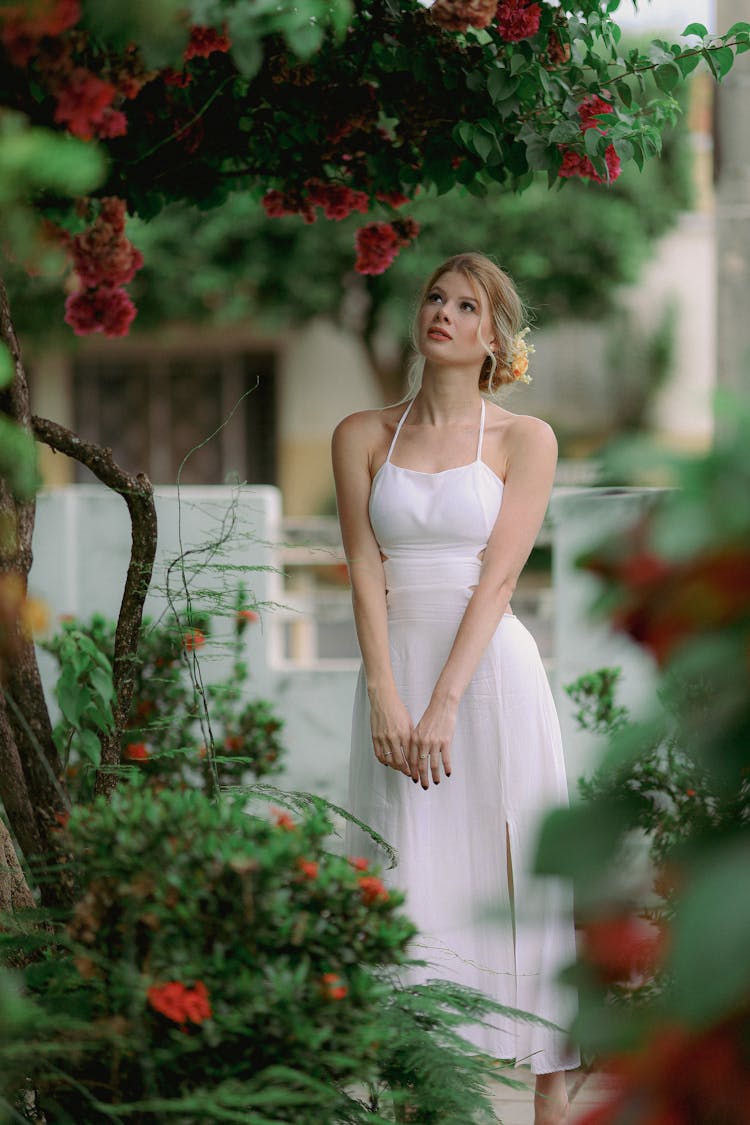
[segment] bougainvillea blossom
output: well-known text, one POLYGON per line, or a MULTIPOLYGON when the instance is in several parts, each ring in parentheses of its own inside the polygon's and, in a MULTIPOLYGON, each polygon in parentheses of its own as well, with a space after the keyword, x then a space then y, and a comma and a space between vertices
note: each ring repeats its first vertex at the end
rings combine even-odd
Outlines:
POLYGON ((348 988, 339 975, 335 973, 325 973, 321 978, 321 992, 324 998, 328 1000, 335 1001, 344 999, 348 993, 348 988))
POLYGON ((498 5, 496 0, 437 0, 430 8, 430 18, 437 24, 447 30, 463 32, 467 31, 470 26, 479 29, 488 27, 495 15, 498 5))
POLYGON ((357 254, 355 270, 362 274, 376 275, 381 274, 392 264, 402 244, 398 235, 391 224, 380 222, 368 224, 356 232, 355 243, 357 254))
POLYGON ((605 163, 609 174, 607 180, 596 171, 590 159, 585 155, 569 150, 564 153, 563 162, 557 174, 563 178, 576 177, 590 179, 598 183, 612 183, 619 177, 621 170, 621 162, 613 145, 609 145, 604 154, 605 163))
POLYGON ((81 15, 80 0, 35 0, 35 2, 9 5, 0 7, 0 41, 14 64, 24 68, 37 52, 41 39, 58 36, 77 24, 81 15))
POLYGON ((382 881, 375 876, 363 876, 358 879, 358 883, 361 891, 363 902, 367 905, 371 905, 379 901, 387 901, 389 896, 386 888, 382 881))
POLYGON ((94 289, 86 290, 68 297, 65 304, 65 320, 73 329, 76 335, 82 336, 101 332, 108 337, 117 337, 127 335, 130 326, 138 311, 124 288, 103 285, 94 289))
POLYGON ((107 197, 101 201, 99 214, 90 228, 72 239, 71 246, 75 271, 82 285, 89 287, 103 285, 118 286, 128 284, 143 265, 143 254, 125 237, 125 221, 126 213, 124 201, 116 197, 107 197))
POLYGON ((111 105, 117 91, 111 83, 104 81, 82 67, 77 67, 67 77, 65 83, 56 94, 57 104, 54 116, 55 122, 66 126, 69 132, 83 140, 89 140, 100 135, 99 129, 106 126, 106 111, 111 105))
POLYGON ((527 4, 520 0, 505 0, 497 6, 497 25, 501 36, 507 42, 517 42, 535 35, 539 30, 541 18, 541 9, 538 3, 527 4))
POLYGON ((184 53, 184 57, 186 61, 196 57, 206 58, 216 52, 227 53, 231 47, 231 42, 225 31, 220 33, 216 29, 209 27, 196 26, 191 29, 189 41, 184 53))

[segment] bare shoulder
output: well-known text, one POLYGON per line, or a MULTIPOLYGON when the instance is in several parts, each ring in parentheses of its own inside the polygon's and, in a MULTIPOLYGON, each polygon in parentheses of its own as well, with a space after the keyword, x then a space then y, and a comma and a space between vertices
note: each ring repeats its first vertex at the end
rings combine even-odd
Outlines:
POLYGON ((532 447, 535 452, 557 456, 557 439, 551 426, 544 420, 533 416, 525 415, 511 415, 508 424, 507 433, 509 445, 515 447, 522 445, 527 448, 532 447))
POLYGON ((403 408, 396 406, 361 411, 348 415, 339 422, 334 430, 332 438, 332 449, 335 460, 339 457, 354 458, 365 461, 370 465, 379 458, 380 450, 387 447, 403 408))

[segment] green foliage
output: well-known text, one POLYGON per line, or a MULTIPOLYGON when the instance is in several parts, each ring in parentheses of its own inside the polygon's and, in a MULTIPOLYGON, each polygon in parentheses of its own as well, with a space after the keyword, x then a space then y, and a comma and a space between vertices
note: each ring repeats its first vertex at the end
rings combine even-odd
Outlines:
POLYGON ((0 477, 6 481, 11 491, 18 499, 27 500, 33 497, 41 482, 37 466, 37 451, 34 439, 18 425, 0 412, 0 477))
MULTIPOLYGON (((587 1051, 625 1057, 627 1080, 608 1118, 616 1125, 655 1112, 676 1111, 675 1067, 680 1069, 679 1107, 693 1119, 741 1122, 746 1111, 748 1064, 746 1048, 750 1017, 746 950, 750 941, 750 898, 746 876, 750 854, 750 717, 747 652, 750 635, 750 504, 747 493, 750 414, 745 403, 722 404, 718 441, 710 453, 701 459, 656 458, 675 486, 637 527, 600 545, 585 561, 606 583, 601 604, 619 627, 646 646, 659 666, 656 695, 645 717, 624 717, 614 698, 615 678, 611 668, 570 688, 585 727, 611 731, 601 764, 581 786, 585 801, 545 823, 538 862, 546 872, 571 874, 583 890, 578 902, 585 934, 580 958, 568 975, 579 987, 580 1013, 574 1030, 587 1051), (628 844, 644 833, 650 849, 654 881, 632 869, 628 844), (639 937, 644 907, 665 933, 658 941, 639 937), (642 989, 644 949, 650 944, 658 987, 642 989), (639 1000, 633 1005, 612 1005, 612 980, 639 1000), (716 1065, 726 1069, 721 1091, 705 1079, 716 1065)), ((618 456, 644 462, 641 442, 618 456)))
MULTIPOLYGON (((211 615, 192 609, 187 623, 171 615, 157 622, 145 618, 133 667, 134 694, 122 739, 122 761, 146 775, 155 785, 202 784, 207 791, 278 773, 283 767, 284 748, 280 736, 283 724, 268 701, 245 699, 249 669, 243 657, 245 629, 258 616, 246 606, 243 586, 237 592, 233 634, 230 642, 231 672, 221 681, 204 685, 201 692, 189 668, 210 636, 211 615)), ((112 691, 111 664, 114 651, 115 624, 100 615, 94 615, 87 624, 66 620, 59 634, 44 644, 61 665, 56 694, 62 716, 53 733, 67 771, 68 782, 76 800, 90 799, 99 758, 99 732, 110 728, 112 691)))
POLYGON ((445 1125, 493 1120, 482 1086, 491 1071, 454 1031, 458 1024, 499 1009, 470 991, 438 984, 405 991, 390 974, 404 963, 414 928, 400 910, 404 896, 383 886, 375 872, 323 849, 331 825, 319 810, 298 818, 247 810, 245 797, 214 802, 195 789, 154 791, 136 778, 121 785, 108 803, 102 798, 72 813, 67 831, 80 892, 72 913, 49 929, 24 936, 18 923, 8 919, 0 940, 5 954, 23 944, 33 959, 23 973, 24 990, 37 1015, 12 1040, 0 1039, 0 1091, 27 1121, 23 1090, 36 1090, 34 1110, 51 1123, 178 1120, 186 1125, 223 1120, 268 1125, 272 1121, 325 1125, 392 1120, 388 1107, 407 1098, 420 1109, 420 1121, 445 1125))

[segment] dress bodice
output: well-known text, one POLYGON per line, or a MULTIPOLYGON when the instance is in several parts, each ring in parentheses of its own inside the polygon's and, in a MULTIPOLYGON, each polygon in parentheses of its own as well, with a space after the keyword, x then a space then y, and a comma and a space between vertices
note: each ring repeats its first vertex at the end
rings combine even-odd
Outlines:
POLYGON ((385 461, 373 478, 369 504, 370 521, 385 562, 387 585, 391 587, 398 571, 402 578, 407 578, 402 564, 418 564, 420 569, 413 574, 414 584, 428 583, 444 571, 442 565, 471 560, 477 565, 496 521, 502 503, 503 482, 481 458, 485 418, 485 402, 482 398, 480 423, 476 459, 468 464, 430 474, 392 464, 392 454, 402 427, 413 404, 412 400, 399 421, 385 461))

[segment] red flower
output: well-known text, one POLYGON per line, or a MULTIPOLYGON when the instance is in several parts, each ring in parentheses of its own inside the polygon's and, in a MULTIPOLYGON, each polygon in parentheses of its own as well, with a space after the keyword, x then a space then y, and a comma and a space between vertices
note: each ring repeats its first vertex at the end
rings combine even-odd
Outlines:
POLYGON ((211 1017, 212 1013, 205 984, 198 980, 192 990, 179 981, 171 981, 161 985, 151 986, 147 992, 147 998, 150 1005, 158 1012, 174 1022, 181 1024, 188 1022, 199 1024, 211 1017))
POLYGON ((363 876, 358 879, 358 883, 360 887, 364 903, 369 906, 378 901, 387 901, 388 897, 388 893, 383 883, 379 878, 372 876, 363 876))
POLYGON ((353 866, 355 870, 362 871, 368 870, 369 866, 368 860, 362 857, 349 857, 349 863, 353 866))
POLYGON ((37 50, 40 40, 46 37, 57 37, 80 21, 81 12, 79 0, 37 0, 34 4, 24 3, 0 7, 0 40, 15 66, 26 66, 37 50))
POLYGON ((216 52, 226 53, 230 50, 231 42, 226 33, 219 33, 216 29, 209 27, 196 26, 191 29, 190 39, 184 53, 184 57, 186 61, 196 57, 207 57, 216 52))
POLYGON ((105 120, 104 111, 109 107, 117 92, 113 85, 98 78, 95 74, 79 67, 74 69, 66 78, 67 84, 57 93, 57 105, 54 116, 55 123, 66 125, 71 134, 88 141, 95 136, 105 120))
POLYGON ((66 828, 70 817, 70 811, 68 810, 54 812, 54 819, 61 828, 66 828))
POLYGON ((419 224, 412 218, 395 219, 391 224, 398 238, 400 247, 406 246, 416 238, 419 232, 420 228, 419 224))
POLYGON ((398 208, 404 205, 410 201, 409 197, 402 193, 397 191, 382 193, 376 193, 376 199, 387 204, 392 207, 398 208))
POLYGON ((527 4, 520 0, 502 0, 497 9, 497 25, 501 36, 507 42, 516 42, 535 35, 539 29, 541 17, 541 9, 538 3, 527 4))
POLYGON ((124 751, 124 757, 129 760, 134 761, 146 761, 151 757, 147 746, 144 742, 132 743, 127 745, 124 751))
POLYGON ((591 179, 598 183, 612 183, 618 178, 621 172, 621 162, 613 145, 609 145, 604 155, 605 160, 609 175, 609 180, 605 179, 597 173, 591 161, 587 156, 569 150, 564 153, 563 162, 559 170, 558 175, 564 178, 576 176, 591 179))
POLYGON ((185 88, 191 83, 192 77, 187 70, 177 71, 170 67, 167 67, 160 73, 165 85, 180 88, 185 88))
POLYGON ((143 265, 143 256, 125 235, 126 206, 124 200, 113 196, 102 199, 98 215, 89 229, 73 238, 71 244, 75 271, 82 285, 91 288, 101 285, 115 287, 128 284, 143 265))
POLYGON ((597 95, 589 95, 578 107, 578 113, 582 123, 582 132, 590 128, 596 128, 601 134, 607 131, 597 119, 597 116, 612 113, 612 104, 597 95))
POLYGON ((191 652, 201 647, 205 644, 206 638, 203 632, 198 629, 185 633, 183 642, 185 650, 191 652))
POLYGON ((313 880, 317 878, 319 871, 319 864, 313 861, 309 861, 299 858, 297 861, 297 865, 300 870, 308 880, 313 880))
POLYGON ((241 623, 257 623, 260 619, 259 614, 255 611, 251 609, 242 609, 237 612, 237 620, 241 623))
POLYGON ((694 789, 690 788, 685 791, 687 796, 692 798, 696 796, 696 792, 694 789))
POLYGON ((273 807, 271 811, 273 812, 275 825, 287 831, 292 831, 296 829, 296 825, 290 814, 284 810, 273 807))
POLYGON ((583 927, 584 937, 584 960, 595 968, 603 980, 612 982, 630 979, 634 974, 651 975, 664 952, 665 936, 663 932, 642 918, 629 915, 596 919, 589 922, 583 927))
POLYGON ((101 285, 98 289, 93 289, 67 297, 65 305, 65 320, 73 329, 76 335, 88 335, 101 331, 108 337, 126 336, 131 323, 137 313, 136 307, 124 289, 101 285))
POLYGON ((321 978, 321 990, 325 999, 330 1000, 340 1000, 345 998, 348 993, 348 987, 342 981, 340 976, 335 973, 325 973, 321 978))
POLYGON ((238 751, 242 749, 244 745, 244 739, 240 736, 227 736, 224 741, 224 748, 230 751, 238 751))
POLYGON ((390 223, 371 223, 358 230, 355 235, 355 244, 357 251, 355 270, 361 274, 378 275, 386 271, 397 255, 400 245, 400 238, 390 223))
POLYGON ((123 136, 127 133, 127 119, 124 113, 107 106, 102 113, 101 119, 96 128, 96 135, 102 139, 108 139, 123 136))
POLYGON ((308 192, 308 198, 311 205, 322 207, 326 218, 332 220, 343 220, 355 211, 366 214, 369 208, 369 198, 364 192, 354 190, 344 185, 328 184, 319 181, 311 180, 304 184, 308 192))

